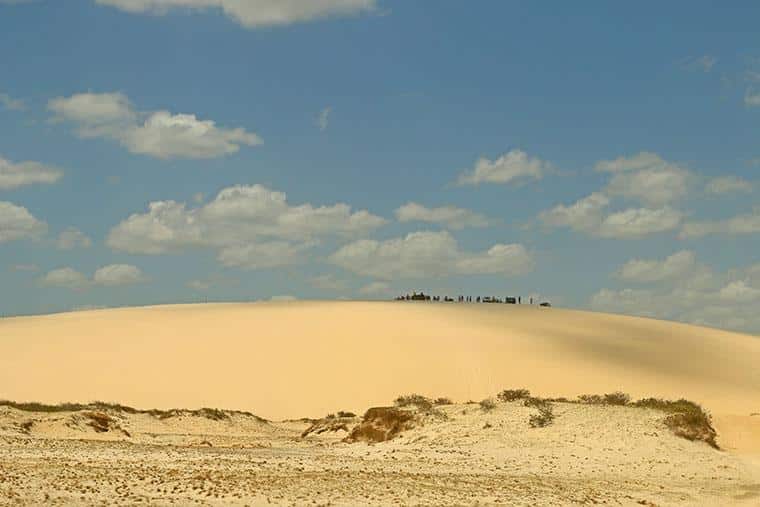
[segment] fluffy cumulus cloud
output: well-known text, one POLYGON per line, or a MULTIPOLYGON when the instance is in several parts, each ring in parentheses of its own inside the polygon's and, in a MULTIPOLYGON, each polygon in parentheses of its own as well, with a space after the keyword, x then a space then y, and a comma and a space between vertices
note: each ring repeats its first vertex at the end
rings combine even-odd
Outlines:
POLYGON ((733 194, 740 193, 749 193, 753 191, 753 184, 737 176, 725 176, 712 179, 705 185, 705 193, 713 195, 733 194))
POLYGON ((15 99, 6 93, 0 92, 0 108, 2 108, 13 111, 20 111, 25 109, 26 105, 24 101, 19 99, 15 99))
POLYGON ((78 134, 84 138, 104 138, 116 141, 132 153, 145 155, 163 159, 178 158, 201 159, 218 157, 235 153, 243 146, 256 146, 263 142, 258 136, 241 128, 226 128, 218 126, 211 120, 202 120, 191 114, 173 114, 167 111, 140 112, 135 110, 128 98, 120 93, 83 93, 67 97, 59 97, 49 101, 48 109, 55 114, 54 120, 70 122, 76 125, 78 134))
POLYGON ((122 264, 114 264, 102 267, 96 270, 93 276, 93 281, 96 285, 111 286, 129 285, 139 283, 144 281, 145 277, 140 269, 132 265, 122 264))
POLYGON ((685 196, 692 176, 689 171, 675 164, 666 161, 656 154, 648 152, 642 152, 631 157, 621 157, 615 160, 601 161, 596 165, 596 170, 613 174, 605 192, 611 196, 621 196, 628 199, 639 201, 649 206, 660 206, 671 203, 685 196))
POLYGON ((441 224, 446 227, 455 230, 462 229, 468 227, 487 227, 490 223, 488 217, 470 210, 453 206, 448 206, 429 208, 414 202, 410 202, 396 209, 395 213, 396 217, 399 222, 411 222, 415 221, 441 224))
POLYGON ((111 230, 106 243, 112 248, 130 253, 159 254, 190 248, 210 248, 217 251, 218 259, 223 265, 255 269, 279 266, 298 262, 301 253, 326 237, 341 237, 350 239, 356 236, 361 236, 385 224, 387 220, 363 210, 354 211, 346 204, 342 203, 326 206, 314 206, 310 204, 290 205, 284 193, 271 190, 261 185, 245 186, 239 185, 222 189, 213 200, 199 207, 189 208, 186 204, 173 201, 160 201, 149 203, 148 212, 133 214, 111 230))
POLYGON ((135 266, 126 264, 112 264, 97 269, 90 279, 84 274, 69 267, 65 267, 52 270, 39 279, 40 284, 44 286, 66 288, 76 290, 81 290, 96 286, 102 286, 111 287, 129 285, 145 282, 147 279, 141 270, 135 266))
POLYGON ((376 0, 96 0, 97 4, 112 6, 131 13, 142 14, 163 15, 174 9, 199 10, 210 9, 219 9, 226 15, 243 26, 249 28, 284 25, 300 22, 305 22, 328 17, 352 15, 370 11, 376 8, 376 0))
POLYGON ((40 279, 40 283, 45 286, 52 287, 57 287, 73 289, 82 289, 90 285, 90 281, 84 274, 69 267, 65 267, 52 270, 46 274, 40 279))
POLYGON ((550 170, 551 165, 547 162, 535 157, 530 157, 525 151, 514 149, 492 161, 486 158, 480 158, 472 169, 463 172, 458 176, 457 185, 476 185, 485 183, 502 184, 516 183, 531 179, 535 180, 542 178, 545 173, 550 170))
POLYGON ((0 201, 0 243, 16 240, 27 239, 38 239, 46 233, 47 229, 47 224, 37 219, 25 208, 6 201, 0 201))
POLYGON ((61 170, 55 167, 46 165, 36 162, 29 161, 14 163, 0 156, 0 190, 12 189, 33 184, 53 184, 60 180, 63 174, 61 170))
POLYGON ((539 220, 545 225, 551 227, 565 227, 597 237, 624 239, 633 239, 677 229, 682 224, 683 214, 676 206, 677 202, 686 195, 693 179, 691 172, 675 164, 666 161, 654 153, 642 152, 636 155, 598 162, 595 166, 597 172, 609 174, 611 179, 604 188, 569 205, 560 204, 539 214, 539 220), (635 201, 638 206, 621 207, 619 201, 635 201))
POLYGON ((627 262, 620 270, 618 276, 624 280, 636 282, 654 282, 672 279, 679 278, 687 274, 693 270, 696 264, 695 255, 693 252, 684 250, 675 253, 663 260, 655 260, 633 259, 627 262))
POLYGON ((64 250, 69 250, 77 248, 89 248, 92 244, 91 239, 81 231, 75 228, 70 227, 60 233, 56 241, 57 248, 64 250))
POLYGON ((639 284, 650 284, 644 287, 604 288, 593 295, 589 303, 592 308, 601 311, 673 320, 755 333, 760 327, 760 316, 755 309, 760 298, 760 265, 730 270, 724 273, 715 272, 705 265, 698 263, 692 252, 682 251, 674 254, 663 260, 630 260, 616 274, 616 278, 639 284))
POLYGON ((405 237, 395 238, 383 241, 371 240, 359 240, 344 246, 329 257, 330 262, 354 273, 383 280, 400 279, 415 279, 441 277, 459 274, 467 275, 478 274, 498 274, 509 276, 524 274, 530 272, 534 266, 534 260, 522 244, 497 244, 482 252, 469 252, 461 250, 455 238, 446 231, 434 232, 422 231, 409 234, 405 237))
POLYGON ((656 209, 642 208, 631 208, 612 213, 606 212, 611 202, 609 198, 603 194, 596 192, 570 205, 559 205, 540 214, 539 219, 546 225, 552 227, 567 227, 577 231, 600 237, 622 239, 635 239, 651 234, 668 231, 678 227, 682 218, 681 213, 669 207, 656 209))
POLYGON ((760 207, 757 207, 750 213, 738 215, 724 220, 704 221, 698 221, 688 222, 683 225, 679 235, 679 239, 693 239, 715 234, 738 235, 744 235, 760 233, 760 207))

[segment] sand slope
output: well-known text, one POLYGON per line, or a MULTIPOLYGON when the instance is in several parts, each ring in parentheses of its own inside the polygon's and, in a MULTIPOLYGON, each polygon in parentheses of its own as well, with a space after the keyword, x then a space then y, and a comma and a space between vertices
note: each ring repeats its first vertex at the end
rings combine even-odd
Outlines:
POLYGON ((47 413, 22 411, 0 406, 0 504, 33 505, 44 503, 59 505, 307 505, 581 505, 600 504, 630 506, 756 505, 760 500, 760 477, 741 458, 677 437, 665 428, 660 411, 628 407, 554 403, 555 421, 545 428, 530 428, 528 419, 536 411, 520 402, 498 403, 486 412, 477 404, 442 405, 392 440, 375 444, 341 442, 347 430, 300 436, 309 422, 268 423, 242 413, 209 418, 198 414, 163 415, 134 414, 116 408, 47 413), (109 419, 110 430, 97 432, 86 421, 96 415, 109 419))
POLYGON ((717 416, 719 425, 746 426, 743 435, 731 441, 742 447, 754 445, 760 418, 748 415, 760 411, 760 339, 751 336, 669 322, 585 312, 508 305, 389 302, 292 302, 276 303, 184 305, 105 310, 0 320, 0 398, 48 402, 106 400, 139 407, 194 408, 205 406, 246 410, 271 419, 321 416, 328 412, 342 409, 360 412, 370 406, 386 404, 398 394, 413 392, 461 400, 478 400, 509 387, 526 387, 540 395, 565 396, 623 390, 635 397, 655 395, 673 398, 685 397, 704 404, 717 416))

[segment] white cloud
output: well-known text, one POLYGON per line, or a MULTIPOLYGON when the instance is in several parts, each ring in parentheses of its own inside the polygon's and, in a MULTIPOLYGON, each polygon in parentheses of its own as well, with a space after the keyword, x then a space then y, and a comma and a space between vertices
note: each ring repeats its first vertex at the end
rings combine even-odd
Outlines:
POLYGON ((642 152, 632 157, 621 157, 615 160, 601 161, 596 164, 596 170, 613 174, 605 193, 611 196, 621 196, 625 198, 638 200, 649 206, 658 207, 675 201, 686 195, 691 178, 691 173, 687 170, 664 160, 655 153, 642 152))
POLYGON ((102 94, 84 93, 66 97, 61 97, 50 100, 47 108, 55 114, 54 120, 74 122, 77 126, 78 134, 84 138, 103 138, 115 140, 132 153, 141 154, 163 159, 178 158, 204 159, 218 157, 235 153, 244 145, 255 146, 263 143, 258 136, 241 128, 230 129, 217 126, 214 121, 198 119, 194 114, 173 114, 167 111, 139 112, 134 110, 128 98, 120 93, 106 93, 102 94))
POLYGON ((147 279, 140 269, 132 265, 122 264, 115 264, 102 267, 96 270, 91 280, 84 274, 69 267, 55 269, 49 272, 40 279, 40 283, 45 286, 66 288, 80 290, 89 288, 93 286, 120 286, 141 283, 147 280, 147 279))
POLYGON ((47 224, 34 217, 26 208, 4 201, 0 201, 0 243, 16 240, 25 239, 38 239, 47 232, 47 224))
POLYGON ((60 233, 56 242, 57 248, 64 250, 69 250, 77 248, 89 248, 92 244, 92 242, 88 236, 76 228, 70 227, 60 233))
POLYGON ((677 252, 664 261, 631 261, 615 275, 628 281, 657 284, 648 288, 602 289, 591 297, 590 306, 596 310, 666 319, 756 333, 760 328, 760 315, 757 311, 757 302, 760 298, 760 265, 728 270, 723 273, 715 273, 707 266, 696 262, 691 252, 677 252), (625 271, 628 277, 620 276, 625 271))
POLYGON ((55 183, 62 177, 63 173, 60 169, 35 162, 29 161, 14 163, 0 156, 0 189, 12 189, 27 185, 36 184, 51 184, 55 183))
POLYGON ((681 62, 681 66, 684 70, 695 71, 701 71, 706 73, 710 72, 718 60, 716 57, 709 55, 704 55, 697 57, 690 57, 685 59, 681 62))
POLYGON ((98 285, 109 286, 129 285, 144 282, 146 278, 140 269, 132 265, 122 264, 115 264, 102 267, 96 270, 93 276, 93 282, 98 285))
POLYGON ((748 87, 746 91, 744 98, 744 102, 746 106, 753 107, 760 106, 760 91, 752 87, 748 87))
POLYGON ((317 125, 320 131, 324 131, 328 128, 329 124, 329 117, 331 113, 331 108, 326 106, 320 113, 317 119, 317 125))
POLYGON ((682 214, 673 208, 666 207, 658 209, 641 208, 624 210, 610 215, 604 218, 597 232, 600 237, 626 239, 633 238, 640 238, 647 235, 664 232, 677 228, 681 222, 682 214))
POLYGON ((539 215, 539 219, 546 225, 554 227, 566 227, 595 236, 608 238, 627 239, 633 239, 642 237, 646 235, 672 230, 680 224, 682 216, 680 212, 668 207, 658 209, 640 208, 631 208, 618 212, 605 215, 606 210, 610 204, 610 199, 601 193, 594 193, 570 205, 559 205, 539 215))
POLYGON ((618 274, 620 279, 636 282, 657 282, 670 279, 680 278, 692 272, 696 265, 695 254, 690 251, 684 250, 673 254, 662 261, 656 260, 651 260, 633 259, 627 262, 620 270, 618 274))
POLYGON ((442 277, 460 274, 498 274, 509 276, 524 274, 531 271, 535 265, 533 260, 523 245, 517 244, 498 244, 483 252, 467 252, 460 250, 458 243, 447 231, 434 232, 423 231, 408 234, 408 236, 381 241, 371 240, 359 240, 344 246, 330 256, 330 262, 355 273, 384 280, 437 277, 442 277))
POLYGON ((300 253, 312 245, 302 243, 298 244, 284 241, 271 241, 225 247, 219 253, 217 258, 221 264, 230 267, 235 267, 252 270, 271 268, 294 264, 300 262, 300 253))
POLYGON ((399 222, 408 222, 415 221, 435 223, 441 224, 451 229, 456 230, 468 227, 485 227, 489 225, 489 220, 486 216, 477 213, 470 210, 453 206, 447 206, 432 208, 428 208, 415 202, 410 202, 398 208, 395 212, 396 217, 399 222))
POLYGON ((318 243, 322 238, 331 237, 350 238, 363 235, 385 224, 387 220, 363 210, 354 211, 346 204, 340 203, 328 206, 314 206, 310 204, 290 205, 284 193, 274 191, 260 185, 246 186, 238 185, 222 189, 213 200, 196 208, 188 208, 186 204, 173 201, 151 202, 146 213, 132 215, 111 230, 106 243, 112 248, 132 253, 159 254, 190 248, 210 248, 216 250, 218 259, 224 265, 252 269, 280 266, 299 262, 302 252, 318 243))
POLYGON ((523 150, 514 149, 492 161, 486 158, 480 158, 476 163, 473 169, 465 171, 458 176, 457 185, 477 185, 483 183, 508 184, 515 183, 529 179, 540 179, 552 167, 549 163, 535 157, 530 157, 523 150))
POLYGON ((703 237, 708 235, 717 234, 737 235, 752 234, 760 232, 760 206, 748 214, 739 215, 725 220, 690 222, 684 224, 679 235, 679 239, 690 239, 703 237))
POLYGON ((716 195, 740 193, 748 193, 753 191, 753 184, 737 176, 725 176, 712 179, 707 184, 704 191, 708 194, 716 195))
POLYGON ((719 293, 721 299, 728 301, 744 303, 760 300, 760 288, 755 288, 748 285, 748 280, 738 280, 730 283, 721 289, 719 293))
POLYGON ((348 285, 346 281, 338 278, 331 274, 323 274, 310 278, 309 281, 310 285, 318 289, 334 291, 344 291, 348 289, 348 285))
POLYGON ((82 289, 87 287, 90 283, 85 275, 69 267, 65 267, 63 268, 55 269, 49 272, 43 277, 40 279, 40 283, 45 286, 54 287, 59 287, 73 289, 82 289))
POLYGON ((25 109, 26 105, 24 101, 19 99, 15 99, 9 95, 5 93, 0 92, 0 106, 8 110, 20 111, 25 109))
POLYGON ((112 6, 131 13, 140 14, 163 15, 174 9, 201 10, 210 9, 220 9, 226 15, 246 28, 285 25, 300 22, 305 22, 323 18, 353 15, 374 10, 376 6, 376 0, 96 0, 97 4, 112 6))
POLYGON ((364 286, 359 289, 359 293, 364 295, 375 296, 385 296, 390 295, 393 291, 389 284, 387 282, 375 281, 364 286))

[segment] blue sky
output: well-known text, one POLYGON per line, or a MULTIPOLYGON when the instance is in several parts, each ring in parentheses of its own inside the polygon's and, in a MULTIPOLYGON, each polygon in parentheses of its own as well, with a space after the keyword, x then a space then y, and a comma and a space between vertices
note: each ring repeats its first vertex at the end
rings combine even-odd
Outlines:
POLYGON ((650 316, 760 333, 760 143, 760 40, 756 37, 757 2, 640 2, 635 4, 360 0, 287 1, 183 0, 0 0, 0 310, 4 315, 60 311, 88 307, 212 300, 255 300, 283 296, 302 298, 387 298, 406 290, 425 289, 444 294, 534 295, 562 306, 650 316))

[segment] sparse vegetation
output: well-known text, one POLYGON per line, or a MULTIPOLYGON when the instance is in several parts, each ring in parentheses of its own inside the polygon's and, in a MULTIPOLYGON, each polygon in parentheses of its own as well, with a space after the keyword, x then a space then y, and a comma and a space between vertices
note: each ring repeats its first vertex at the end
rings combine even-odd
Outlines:
POLYGON ((368 410, 364 415, 361 423, 354 427, 344 441, 349 442, 365 441, 368 442, 381 442, 389 440, 393 438, 401 432, 414 427, 416 419, 414 412, 396 407, 375 407, 368 410))
POLYGON ((552 423, 554 419, 553 406, 547 402, 543 403, 545 404, 535 406, 538 410, 538 414, 534 414, 530 416, 529 421, 531 428, 540 428, 545 427, 552 423))
POLYGON ((578 396, 579 402, 583 404, 604 404, 604 397, 600 395, 595 395, 586 394, 578 396))
POLYGON ((711 423, 711 416, 699 404, 683 399, 673 401, 654 398, 648 398, 634 402, 632 406, 659 410, 669 414, 664 421, 665 425, 677 436, 693 441, 702 441, 719 450, 716 440, 717 434, 711 423))
POLYGON ((481 409, 484 411, 489 411, 493 410, 496 406, 496 405, 495 401, 491 398, 487 398, 482 400, 481 400, 479 404, 481 409))
POLYGON ((165 419, 184 415, 202 417, 219 421, 228 419, 233 415, 240 415, 254 418, 262 423, 268 421, 249 412, 234 410, 225 410, 210 408, 202 408, 197 410, 175 409, 164 410, 156 409, 150 409, 144 410, 118 404, 96 401, 88 404, 68 403, 53 405, 34 402, 15 402, 7 400, 0 400, 0 406, 3 406, 27 412, 53 413, 66 412, 95 411, 103 412, 110 411, 131 414, 147 414, 160 419, 165 419))
POLYGON ((631 400, 629 395, 625 393, 617 391, 618 392, 609 393, 604 395, 604 404, 611 405, 624 406, 629 404, 631 400))
POLYGON ((433 407, 434 403, 430 398, 418 394, 400 395, 394 402, 395 407, 406 407, 413 406, 422 411, 430 411, 433 407))
POLYGON ((452 405, 453 401, 449 398, 445 397, 438 397, 440 398, 436 398, 433 402, 433 404, 437 406, 446 405, 452 405))
POLYGON ((512 389, 508 390, 504 390, 497 395, 497 400, 504 402, 509 402, 527 398, 530 397, 530 391, 526 389, 512 389))

